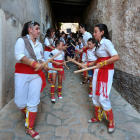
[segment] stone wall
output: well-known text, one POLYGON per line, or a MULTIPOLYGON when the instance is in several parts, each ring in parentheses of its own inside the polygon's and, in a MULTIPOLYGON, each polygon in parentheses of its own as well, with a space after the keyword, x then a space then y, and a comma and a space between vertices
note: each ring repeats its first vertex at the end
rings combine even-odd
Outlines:
POLYGON ((44 35, 48 27, 53 26, 53 24, 51 10, 49 2, 49 0, 0 0, 0 109, 11 100, 14 96, 14 72, 15 68, 14 67, 16 62, 14 54, 14 46, 17 39, 20 35, 22 30, 22 28, 25 22, 34 20, 40 23, 41 33, 40 39, 43 43, 44 41, 44 35), (47 17, 47 22, 46 19, 46 15, 47 17))
POLYGON ((93 33, 94 26, 98 23, 105 23, 108 27, 111 34, 111 38, 114 45, 119 54, 120 58, 120 61, 116 62, 115 65, 115 72, 114 85, 117 90, 121 93, 124 98, 137 108, 138 111, 140 111, 140 101, 139 103, 138 99, 140 96, 140 42, 140 1, 138 0, 92 0, 89 6, 85 12, 84 10, 84 14, 83 18, 88 27, 88 31, 92 32, 93 33))

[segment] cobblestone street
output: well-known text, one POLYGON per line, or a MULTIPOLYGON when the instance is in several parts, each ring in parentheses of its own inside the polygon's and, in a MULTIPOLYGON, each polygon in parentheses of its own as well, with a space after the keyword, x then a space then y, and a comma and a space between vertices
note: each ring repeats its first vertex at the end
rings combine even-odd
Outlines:
MULTIPOLYGON (((80 85, 80 83, 83 79, 82 78, 81 73, 75 75, 73 72, 76 68, 73 64, 69 63, 68 66, 70 70, 65 69, 65 81, 63 84, 63 100, 58 99, 56 90, 55 93, 56 99, 56 103, 52 105, 50 98, 50 84, 47 84, 46 88, 41 94, 41 101, 39 105, 37 117, 35 124, 35 130, 40 133, 41 140, 140 140, 140 114, 128 103, 123 99, 117 91, 113 87, 112 89, 110 97, 112 104, 113 109, 116 122, 116 129, 114 133, 110 135, 107 131, 107 122, 105 119, 100 123, 91 124, 86 121, 94 116, 94 107, 91 98, 88 97, 88 85, 80 85)), ((23 114, 18 110, 12 99, 0 112, 0 140, 32 140, 32 138, 25 134, 23 114)))

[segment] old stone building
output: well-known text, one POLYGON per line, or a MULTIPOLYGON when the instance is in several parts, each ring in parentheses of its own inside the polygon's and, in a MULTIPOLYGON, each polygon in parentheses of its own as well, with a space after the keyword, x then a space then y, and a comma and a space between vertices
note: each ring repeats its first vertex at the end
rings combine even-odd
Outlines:
POLYGON ((117 50, 121 59, 115 65, 114 87, 118 90, 127 101, 134 105, 137 110, 140 111, 140 69, 139 71, 140 63, 140 0, 91 0, 75 2, 66 2, 54 0, 53 1, 45 0, 0 0, 0 109, 13 98, 14 92, 14 66, 15 62, 14 53, 14 45, 21 32, 24 23, 30 20, 34 20, 40 23, 41 27, 41 34, 40 39, 43 43, 45 33, 48 27, 53 27, 57 28, 58 22, 72 22, 79 23, 83 22, 87 24, 88 30, 89 32, 93 33, 94 26, 99 23, 105 23, 109 28, 111 39, 117 50))
POLYGON ((33 20, 39 22, 41 26, 41 34, 40 39, 43 40, 45 34, 45 30, 51 26, 53 27, 52 13, 51 8, 49 1, 50 0, 0 0, 0 109, 11 100, 14 96, 14 70, 15 65, 14 46, 16 41, 19 36, 20 38, 20 36, 24 23, 33 20))
POLYGON ((88 28, 88 32, 89 31, 93 33, 94 26, 99 23, 104 23, 108 26, 110 33, 110 35, 114 45, 118 52, 120 57, 120 61, 116 62, 115 65, 115 73, 113 86, 119 91, 124 98, 134 106, 140 113, 140 1, 138 0, 92 0, 86 11, 84 12, 83 21, 87 24, 88 28))

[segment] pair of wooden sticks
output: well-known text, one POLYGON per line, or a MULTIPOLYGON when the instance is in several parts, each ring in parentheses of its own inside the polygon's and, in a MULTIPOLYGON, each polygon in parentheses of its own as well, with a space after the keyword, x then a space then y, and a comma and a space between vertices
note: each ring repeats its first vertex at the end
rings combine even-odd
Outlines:
MULTIPOLYGON (((76 71, 74 71, 74 73, 78 73, 90 70, 98 68, 95 66, 87 68, 86 68, 76 71)), ((68 61, 70 61, 76 64, 81 67, 83 67, 81 63, 78 62, 73 59, 72 60, 69 56, 68 59, 68 61)))

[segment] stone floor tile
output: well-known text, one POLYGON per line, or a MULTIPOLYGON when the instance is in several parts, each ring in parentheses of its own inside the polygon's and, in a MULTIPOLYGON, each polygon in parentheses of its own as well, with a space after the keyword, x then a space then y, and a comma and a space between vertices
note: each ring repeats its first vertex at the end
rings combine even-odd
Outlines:
POLYGON ((8 121, 10 120, 5 121, 1 120, 0 123, 0 131, 5 130, 11 130, 13 128, 14 124, 14 122, 12 121, 8 121))
POLYGON ((101 126, 101 125, 100 121, 99 123, 94 123, 90 126, 89 131, 93 133, 94 132, 101 126))
POLYGON ((45 122, 46 113, 37 113, 36 120, 35 119, 35 124, 44 124, 45 122))
POLYGON ((74 124, 67 126, 70 128, 79 132, 82 132, 82 128, 80 124, 76 123, 78 124, 74 124))
POLYGON ((22 138, 26 137, 25 126, 25 121, 23 120, 18 123, 17 124, 14 130, 14 132, 17 137, 21 137, 22 138))
POLYGON ((73 123, 77 123, 78 121, 79 120, 75 117, 72 117, 71 119, 64 121, 63 125, 68 125, 73 123))
POLYGON ((20 120, 24 118, 24 114, 20 111, 16 113, 14 113, 8 116, 8 119, 15 121, 16 121, 20 120))
POLYGON ((124 122, 134 119, 121 111, 115 111, 114 116, 116 121, 120 122, 124 122))
POLYGON ((50 126, 42 125, 38 125, 36 126, 35 127, 35 131, 39 132, 37 133, 44 132, 50 132, 54 130, 54 127, 50 126))
POLYGON ((114 132, 115 133, 109 134, 107 131, 107 127, 103 128, 100 128, 100 129, 96 131, 96 135, 103 137, 108 140, 125 140, 125 133, 122 131, 116 129, 114 132))
POLYGON ((63 120, 70 118, 72 114, 71 113, 67 113, 60 111, 53 111, 52 114, 57 117, 61 119, 65 119, 63 120))
POLYGON ((53 133, 48 133, 46 134, 40 134, 40 140, 50 140, 51 136, 52 138, 53 133))
POLYGON ((81 140, 101 140, 101 139, 96 137, 93 135, 89 133, 84 133, 83 139, 81 140))
POLYGON ((127 114, 133 117, 140 119, 140 113, 139 113, 129 104, 127 104, 127 106, 122 108, 121 111, 122 111, 127 114))
POLYGON ((70 135, 69 139, 72 140, 81 140, 82 134, 83 133, 75 132, 74 133, 70 135))
POLYGON ((67 137, 69 134, 69 129, 66 127, 60 126, 56 128, 55 131, 55 136, 63 137, 67 137))
POLYGON ((14 134, 13 132, 4 132, 0 133, 0 140, 13 140, 14 134))
POLYGON ((54 104, 53 107, 55 109, 59 109, 64 105, 62 103, 58 102, 54 104))
POLYGON ((139 136, 140 136, 140 121, 139 123, 137 122, 126 122, 128 123, 118 124, 117 123, 116 127, 122 130, 124 130, 130 132, 139 136))
POLYGON ((129 140, 140 140, 140 136, 139 138, 137 137, 131 136, 130 135, 129 140))
POLYGON ((83 127, 83 128, 88 129, 89 124, 87 118, 86 118, 82 116, 80 116, 79 119, 83 127))
POLYGON ((47 120, 47 124, 54 125, 61 125, 61 120, 49 114, 48 113, 47 120))

